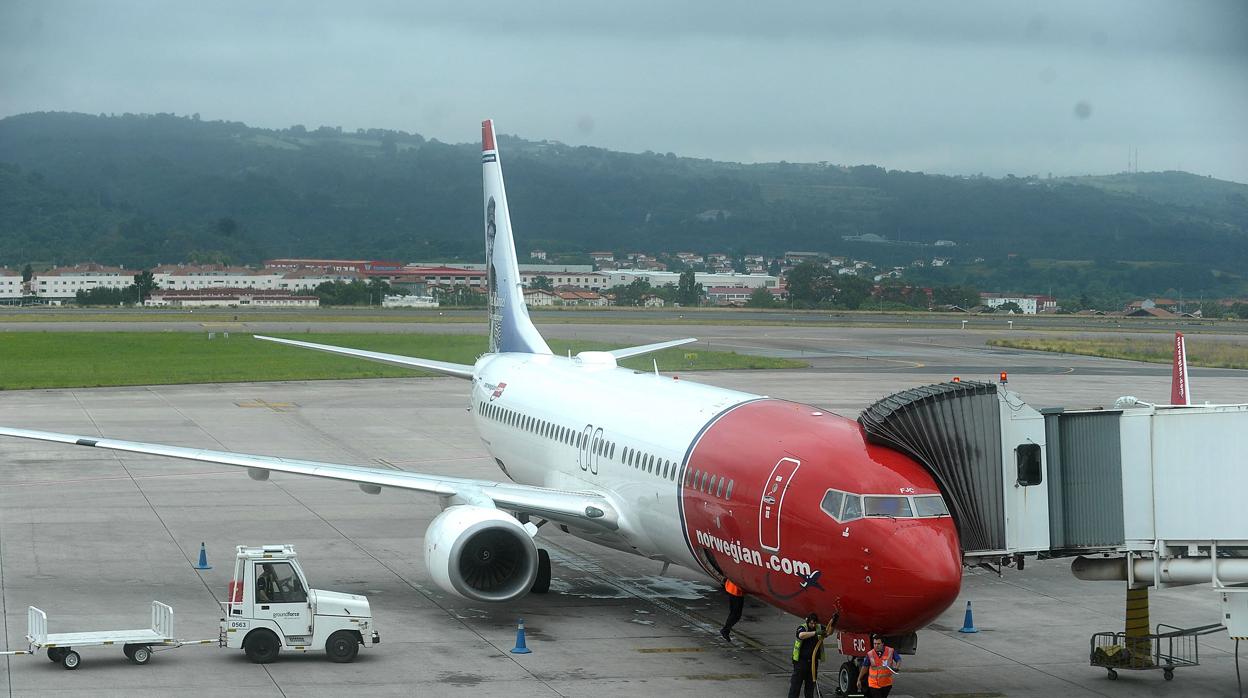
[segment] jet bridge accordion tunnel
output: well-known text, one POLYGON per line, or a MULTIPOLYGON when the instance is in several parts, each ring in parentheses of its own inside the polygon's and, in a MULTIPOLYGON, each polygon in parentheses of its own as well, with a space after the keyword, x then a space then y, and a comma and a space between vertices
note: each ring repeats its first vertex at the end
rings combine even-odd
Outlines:
POLYGON ((965 381, 934 384, 902 391, 884 398, 864 410, 858 419, 869 441, 903 452, 925 466, 937 481, 957 526, 965 560, 993 559, 1024 552, 1035 552, 1049 549, 1048 493, 1044 484, 1044 416, 1026 405, 1016 394, 990 383, 965 381))

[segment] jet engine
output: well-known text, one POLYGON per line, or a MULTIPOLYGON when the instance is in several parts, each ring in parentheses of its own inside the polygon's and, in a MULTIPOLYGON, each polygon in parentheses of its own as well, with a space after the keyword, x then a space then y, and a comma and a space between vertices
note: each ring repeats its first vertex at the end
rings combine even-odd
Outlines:
POLYGON ((521 597, 531 590, 538 572, 538 552, 530 531, 512 516, 492 508, 468 505, 455 505, 447 508, 432 521, 425 535, 425 563, 434 582, 443 589, 471 600, 494 602, 505 602, 521 597))

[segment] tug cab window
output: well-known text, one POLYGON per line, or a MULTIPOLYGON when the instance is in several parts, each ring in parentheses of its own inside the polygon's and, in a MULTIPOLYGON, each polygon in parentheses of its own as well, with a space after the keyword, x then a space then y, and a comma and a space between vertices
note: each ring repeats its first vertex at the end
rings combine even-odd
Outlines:
POLYGON ((261 603, 307 603, 307 594, 299 578, 295 573, 292 565, 287 562, 269 562, 256 564, 256 600, 261 603))

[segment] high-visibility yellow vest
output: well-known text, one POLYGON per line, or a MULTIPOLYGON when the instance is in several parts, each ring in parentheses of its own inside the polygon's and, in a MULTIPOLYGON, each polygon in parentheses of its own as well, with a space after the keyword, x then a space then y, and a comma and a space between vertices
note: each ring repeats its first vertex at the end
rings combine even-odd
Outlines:
MULTIPOLYGON (((803 641, 799 638, 794 641, 792 656, 792 661, 796 662, 799 661, 800 655, 800 648, 803 641)), ((818 645, 817 660, 822 662, 825 658, 825 649, 823 644, 818 645)), ((805 632, 807 630, 803 624, 799 630, 805 632)))
POLYGON ((886 646, 883 656, 878 655, 874 649, 870 650, 867 656, 870 662, 868 677, 868 685, 872 688, 880 688, 893 685, 892 673, 885 664, 894 658, 894 649, 886 646))

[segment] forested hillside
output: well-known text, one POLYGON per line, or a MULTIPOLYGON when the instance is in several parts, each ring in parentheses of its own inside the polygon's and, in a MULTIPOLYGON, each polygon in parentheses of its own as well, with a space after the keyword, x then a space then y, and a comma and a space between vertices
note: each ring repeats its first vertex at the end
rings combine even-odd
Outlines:
MULTIPOLYGON (((571 253, 602 249, 654 252, 679 250, 776 253, 795 248, 862 257, 883 266, 940 256, 953 258, 950 267, 918 273, 928 281, 977 281, 984 288, 1009 284, 1016 291, 1038 291, 1084 283, 1144 293, 1177 286, 1192 294, 1242 293, 1248 261, 1248 186, 1175 172, 1064 179, 951 177, 856 166, 781 163, 740 165, 651 153, 631 154, 502 136, 500 141, 519 247, 571 253), (871 233, 887 238, 888 244, 842 241, 842 236, 871 233), (956 247, 931 247, 936 240, 954 240, 956 247)), ((250 263, 270 256, 339 256, 367 258, 477 260, 481 253, 479 144, 450 145, 403 132, 292 128, 278 131, 169 115, 98 116, 64 113, 36 113, 0 119, 0 266, 89 260, 138 266, 195 258, 250 263)))

